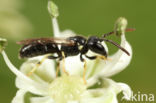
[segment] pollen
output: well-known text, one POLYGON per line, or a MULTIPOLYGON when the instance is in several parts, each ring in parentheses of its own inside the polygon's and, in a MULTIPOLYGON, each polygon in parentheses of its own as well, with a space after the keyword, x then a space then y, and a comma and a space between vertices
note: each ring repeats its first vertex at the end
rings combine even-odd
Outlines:
POLYGON ((78 76, 71 76, 63 75, 63 76, 56 78, 49 86, 49 95, 53 98, 56 103, 67 103, 67 101, 70 101, 77 100, 81 99, 82 95, 86 89, 86 86, 83 81, 83 78, 82 78, 78 76))

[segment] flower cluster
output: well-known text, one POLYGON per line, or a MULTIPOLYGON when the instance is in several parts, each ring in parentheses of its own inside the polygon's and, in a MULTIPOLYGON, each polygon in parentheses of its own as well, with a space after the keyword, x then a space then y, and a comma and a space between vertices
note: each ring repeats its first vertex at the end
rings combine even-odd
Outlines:
MULTIPOLYGON (((25 103, 24 98, 27 92, 37 95, 36 97, 30 97, 30 102, 33 103, 118 103, 117 98, 117 94, 121 92, 124 94, 123 99, 130 100, 131 96, 131 90, 128 85, 124 83, 120 83, 116 82, 109 78, 111 76, 116 74, 120 72, 127 67, 131 60, 132 56, 132 50, 130 45, 127 41, 125 37, 125 29, 128 21, 124 18, 119 18, 117 22, 116 21, 115 31, 121 38, 121 46, 125 48, 130 54, 130 56, 126 55, 125 53, 119 50, 113 55, 107 57, 111 59, 105 61, 100 59, 92 60, 87 59, 87 69, 85 77, 87 81, 87 86, 83 81, 82 74, 83 76, 83 66, 84 64, 80 61, 79 56, 69 57, 65 59, 65 64, 66 70, 70 75, 65 75, 61 70, 60 76, 56 78, 56 68, 55 61, 47 59, 39 67, 29 78, 26 74, 34 67, 36 63, 40 61, 44 56, 40 56, 28 59, 27 61, 23 63, 19 70, 11 63, 6 54, 4 50, 1 50, 5 61, 10 70, 16 75, 16 86, 19 90, 17 92, 15 97, 13 98, 12 103, 25 103)), ((62 32, 59 29, 58 22, 57 24, 58 8, 53 2, 49 1, 48 5, 48 9, 52 17, 53 29, 55 37, 66 37, 76 35, 75 33, 70 30, 66 30, 62 32)), ((108 49, 104 41, 103 44, 108 53, 108 49)), ((0 39, 0 43, 5 41, 2 39, 0 39)))

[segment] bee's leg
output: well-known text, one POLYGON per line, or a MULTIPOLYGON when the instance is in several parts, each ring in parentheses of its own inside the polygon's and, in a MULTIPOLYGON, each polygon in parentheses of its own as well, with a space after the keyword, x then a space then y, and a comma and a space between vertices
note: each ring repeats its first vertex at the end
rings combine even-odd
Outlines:
POLYGON ((85 63, 84 64, 83 79, 84 83, 84 84, 88 84, 87 83, 85 76, 87 68, 87 64, 86 60, 82 57, 82 53, 80 56, 80 60, 85 63))
POLYGON ((27 76, 31 76, 42 63, 48 58, 50 54, 48 54, 44 56, 41 60, 42 61, 39 61, 36 65, 27 75, 27 76))
MULTIPOLYGON (((60 68, 60 62, 59 61, 55 64, 57 64, 56 69, 56 77, 58 77, 58 75, 60 68)), ((55 59, 59 58, 59 56, 55 57, 56 56, 49 56, 48 59, 55 59)))
POLYGON ((65 68, 65 56, 64 52, 61 52, 62 56, 63 66, 63 72, 67 74, 68 75, 69 75, 65 68))
POLYGON ((56 76, 57 78, 60 70, 60 62, 58 60, 56 70, 56 76))
POLYGON ((87 63, 85 59, 84 61, 84 67, 83 76, 84 84, 88 84, 87 83, 85 76, 87 68, 87 63))

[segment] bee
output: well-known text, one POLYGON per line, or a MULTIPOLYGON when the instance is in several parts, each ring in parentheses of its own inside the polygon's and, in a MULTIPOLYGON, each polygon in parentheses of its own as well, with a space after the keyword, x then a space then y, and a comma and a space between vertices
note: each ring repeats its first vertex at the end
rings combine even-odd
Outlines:
MULTIPOLYGON (((128 51, 115 42, 111 40, 106 39, 105 37, 106 37, 114 33, 115 32, 112 32, 105 34, 100 38, 96 36, 91 36, 87 38, 86 38, 82 36, 77 36, 69 37, 64 39, 60 38, 51 38, 53 37, 45 38, 38 38, 28 39, 17 42, 17 44, 23 45, 19 52, 20 59, 21 58, 30 58, 42 55, 46 55, 41 61, 37 63, 35 68, 32 69, 29 74, 30 75, 36 70, 45 59, 58 59, 58 61, 64 60, 66 58, 71 56, 75 56, 80 55, 80 59, 83 63, 84 61, 84 73, 83 77, 85 82, 86 82, 85 78, 86 64, 86 60, 83 58, 85 57, 91 60, 93 60, 97 58, 100 58, 106 60, 108 55, 106 51, 104 46, 102 44, 103 41, 108 42, 114 45, 120 49, 128 55, 130 55, 128 51), (88 56, 87 53, 89 50, 97 54, 99 55, 88 56), (58 55, 53 55, 51 54, 56 54, 58 55)), ((63 71, 68 74, 65 70, 65 66, 64 65, 63 71)), ((58 74, 59 68, 58 70, 57 68, 57 76, 58 74)), ((128 29, 127 30, 128 32, 128 29)))

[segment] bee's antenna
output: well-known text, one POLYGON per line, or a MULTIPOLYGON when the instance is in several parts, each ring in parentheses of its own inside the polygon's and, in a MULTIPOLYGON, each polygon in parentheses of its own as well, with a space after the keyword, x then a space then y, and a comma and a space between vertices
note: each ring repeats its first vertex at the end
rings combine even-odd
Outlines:
MULTIPOLYGON (((111 35, 115 33, 113 30, 112 32, 110 32, 105 34, 104 33, 102 37, 104 38, 111 35)), ((135 31, 135 29, 133 28, 128 28, 124 31, 128 32, 135 31)))
POLYGON ((120 49, 124 52, 129 56, 130 56, 130 54, 127 50, 122 47, 117 43, 111 40, 110 40, 103 38, 100 40, 108 42, 114 45, 120 49))

